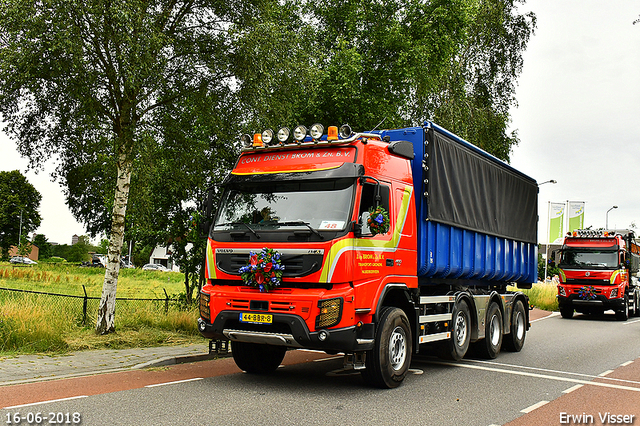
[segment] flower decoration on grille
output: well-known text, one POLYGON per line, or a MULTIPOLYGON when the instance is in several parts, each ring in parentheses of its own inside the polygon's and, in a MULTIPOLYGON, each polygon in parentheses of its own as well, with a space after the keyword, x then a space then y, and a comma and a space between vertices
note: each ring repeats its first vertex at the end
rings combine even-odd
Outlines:
POLYGON ((246 285, 252 286, 257 288, 262 292, 267 292, 281 284, 281 280, 285 267, 281 261, 281 254, 274 250, 267 248, 263 248, 259 253, 249 252, 249 260, 247 264, 239 269, 241 276, 246 285))
POLYGON ((595 288, 592 286, 584 286, 579 289, 578 293, 578 297, 581 299, 586 300, 592 300, 597 298, 596 291, 595 293, 595 288))
POLYGON ((367 220, 367 224, 373 236, 374 235, 381 234, 385 234, 389 231, 390 223, 388 212, 381 206, 369 209, 369 216, 367 220))

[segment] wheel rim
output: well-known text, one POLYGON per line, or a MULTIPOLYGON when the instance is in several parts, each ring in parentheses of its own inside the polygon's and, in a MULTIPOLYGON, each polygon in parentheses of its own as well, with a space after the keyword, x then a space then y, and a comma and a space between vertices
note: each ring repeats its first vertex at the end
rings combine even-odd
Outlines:
POLYGON ((500 329, 499 319, 498 319, 497 315, 493 315, 491 319, 490 328, 490 339, 491 345, 495 347, 499 344, 501 330, 500 329))
POLYGON ((390 338, 389 345, 389 358, 392 368, 396 371, 400 370, 403 366, 406 358, 406 335, 404 329, 398 326, 393 331, 390 338))
POLYGON ((523 338, 525 331, 524 320, 523 316, 521 312, 517 312, 515 317, 514 319, 516 327, 515 332, 516 330, 516 337, 519 341, 523 338))
POLYGON ((465 343, 467 335, 467 322, 465 316, 463 312, 459 312, 456 317, 456 319, 454 331, 456 340, 456 344, 461 347, 465 343))

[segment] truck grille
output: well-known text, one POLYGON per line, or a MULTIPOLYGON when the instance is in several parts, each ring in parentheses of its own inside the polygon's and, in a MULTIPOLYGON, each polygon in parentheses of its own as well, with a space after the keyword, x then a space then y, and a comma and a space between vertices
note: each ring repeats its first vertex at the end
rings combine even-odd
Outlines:
MULTIPOLYGON (((283 274, 284 277, 299 277, 309 275, 318 271, 321 269, 324 255, 320 254, 296 254, 294 255, 286 254, 281 255, 281 262, 285 267, 283 274)), ((241 253, 216 253, 216 266, 222 271, 231 275, 240 275, 239 270, 242 267, 247 265, 248 261, 248 255, 241 253)))

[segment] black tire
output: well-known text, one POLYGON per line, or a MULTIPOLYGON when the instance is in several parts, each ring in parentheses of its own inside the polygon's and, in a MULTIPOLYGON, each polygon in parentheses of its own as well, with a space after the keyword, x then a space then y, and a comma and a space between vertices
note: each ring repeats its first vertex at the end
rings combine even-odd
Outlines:
POLYGON ((501 349, 503 338, 503 321, 502 314, 497 303, 493 302, 490 305, 487 311, 486 327, 485 332, 485 338, 477 342, 479 353, 483 358, 493 359, 499 355, 501 349))
POLYGON ((640 317, 640 296, 636 291, 635 296, 635 301, 636 299, 635 306, 636 308, 634 314, 635 317, 640 317))
POLYGON ((510 333, 505 336, 504 335, 503 346, 507 351, 514 352, 520 352, 525 343, 527 323, 526 325, 526 312, 523 304, 521 300, 517 300, 513 306, 511 316, 510 333))
POLYGON ((562 317, 563 318, 567 319, 571 319, 573 316, 574 311, 573 307, 569 306, 563 306, 561 307, 560 308, 560 313, 562 317))
POLYGON ((281 363, 286 353, 287 348, 283 346, 276 346, 261 344, 241 342, 232 341, 231 344, 233 358, 237 366, 242 370, 248 373, 255 374, 263 374, 275 371, 281 363))
POLYGON ((616 319, 617 319, 621 321, 626 321, 629 317, 629 301, 628 296, 629 295, 625 294, 624 299, 624 306, 622 310, 618 311, 616 311, 616 319))
POLYGON ((365 361, 366 369, 361 372, 362 376, 367 383, 380 388, 396 388, 402 383, 410 367, 412 355, 412 336, 410 324, 406 315, 400 308, 389 307, 383 309, 376 332, 376 338, 373 350, 367 352, 365 361))
POLYGON ((465 356, 469 348, 471 333, 471 328, 470 311, 466 300, 458 300, 454 306, 452 316, 452 323, 451 338, 441 343, 439 347, 439 356, 444 359, 460 361, 465 356))

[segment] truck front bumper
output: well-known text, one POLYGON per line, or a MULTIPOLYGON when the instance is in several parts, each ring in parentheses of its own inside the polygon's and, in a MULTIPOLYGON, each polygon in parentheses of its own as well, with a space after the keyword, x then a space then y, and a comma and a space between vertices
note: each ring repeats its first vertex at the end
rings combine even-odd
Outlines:
POLYGON ((211 324, 199 317, 198 321, 198 329, 204 337, 212 339, 227 339, 232 341, 267 344, 297 348, 315 349, 330 352, 343 352, 347 353, 370 350, 373 348, 375 329, 373 324, 366 324, 336 329, 326 329, 310 332, 304 320, 297 315, 269 312, 273 317, 273 324, 251 324, 239 322, 240 311, 221 311, 211 324))
POLYGON ((586 300, 582 299, 576 294, 572 294, 568 296, 557 296, 558 303, 560 308, 567 307, 572 307, 577 310, 584 309, 596 309, 620 311, 624 309, 624 298, 608 299, 604 295, 599 295, 594 299, 590 299, 586 300))

